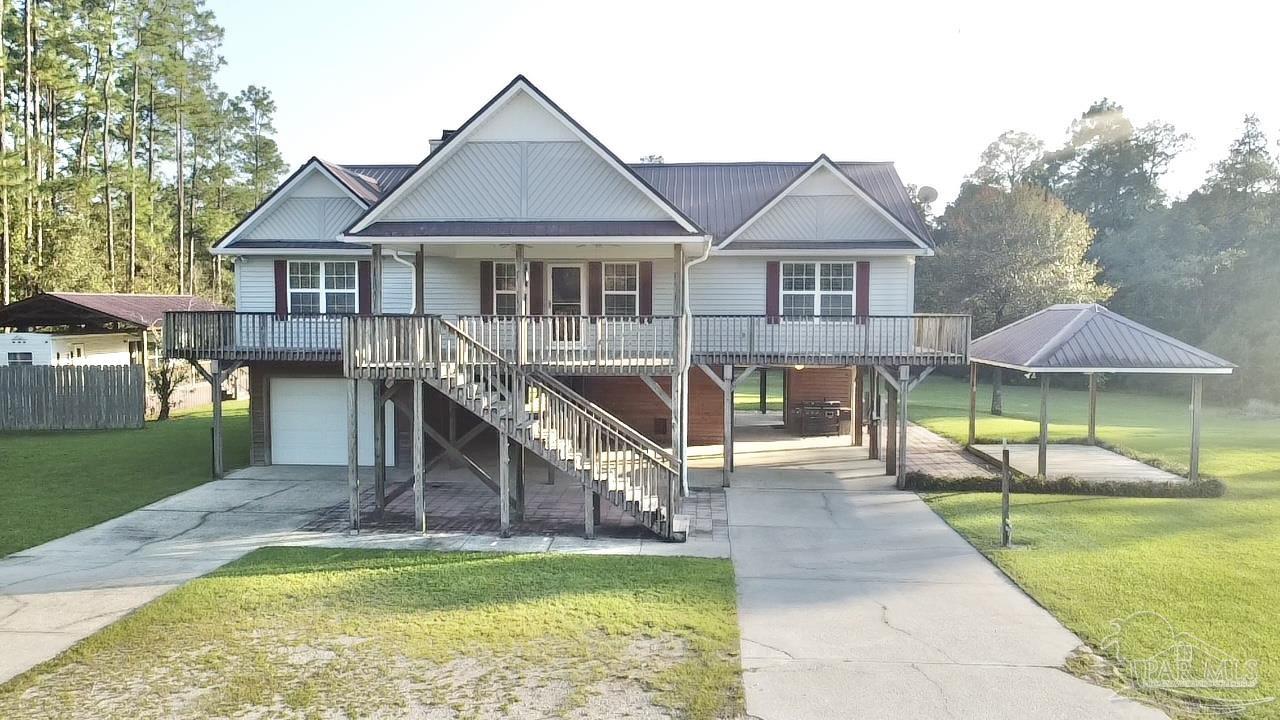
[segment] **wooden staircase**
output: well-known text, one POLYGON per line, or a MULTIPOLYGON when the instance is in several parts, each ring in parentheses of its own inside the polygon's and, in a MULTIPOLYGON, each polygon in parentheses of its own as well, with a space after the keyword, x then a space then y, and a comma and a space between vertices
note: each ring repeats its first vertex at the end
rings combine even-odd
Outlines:
POLYGON ((679 514, 680 463, 671 453, 549 375, 529 370, 506 360, 452 324, 438 317, 424 317, 424 334, 417 346, 426 357, 414 365, 425 370, 413 374, 562 472, 571 475, 663 539, 683 542, 689 521, 679 514))

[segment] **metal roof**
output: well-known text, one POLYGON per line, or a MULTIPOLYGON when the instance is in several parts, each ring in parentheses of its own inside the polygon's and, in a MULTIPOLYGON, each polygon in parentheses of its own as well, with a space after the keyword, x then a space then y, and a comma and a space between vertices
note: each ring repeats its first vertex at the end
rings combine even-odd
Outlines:
POLYGON ((368 245, 334 240, 325 241, 319 240, 255 240, 237 240, 225 247, 239 249, 296 249, 319 250, 349 250, 370 249, 368 245))
POLYGON ((162 322, 164 313, 168 311, 199 310, 226 310, 224 306, 198 297, 186 295, 154 295, 98 293, 41 293, 0 308, 0 327, 36 327, 98 325, 117 323, 142 328, 158 327, 162 322))
POLYGON ((690 234, 678 223, 673 221, 398 221, 394 222, 376 222, 354 235, 360 237, 576 237, 590 236, 613 237, 640 236, 686 236, 690 234))
MULTIPOLYGON (((825 250, 849 250, 853 251, 866 250, 920 250, 919 245, 910 240, 891 240, 853 241, 841 240, 835 241, 805 242, 803 246, 804 251, 825 250)), ((797 243, 793 241, 776 240, 760 241, 736 240, 725 248, 725 252, 742 251, 780 250, 797 249, 797 243)))
POLYGON ((974 340, 969 351, 972 362, 1031 372, 1117 372, 1140 373, 1230 373, 1237 366, 1212 354, 1168 336, 1095 304, 1062 304, 1052 306, 974 340))
MULTIPOLYGON (((634 170, 661 194, 692 218, 720 243, 815 163, 811 162, 749 162, 745 163, 686 163, 633 165, 634 170)), ((885 208, 895 218, 932 247, 933 243, 928 230, 911 201, 892 163, 886 162, 834 162, 836 166, 855 184, 885 208)))

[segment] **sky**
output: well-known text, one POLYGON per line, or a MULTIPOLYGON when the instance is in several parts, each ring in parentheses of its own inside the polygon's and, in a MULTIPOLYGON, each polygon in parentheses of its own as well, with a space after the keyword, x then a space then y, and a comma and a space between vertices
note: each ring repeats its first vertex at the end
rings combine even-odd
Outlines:
POLYGON ((1007 128, 1031 132, 1055 148, 1063 143, 1071 120, 1104 95, 1121 103, 1136 125, 1160 119, 1193 136, 1191 145, 1175 162, 1163 184, 1175 198, 1192 191, 1238 133, 1244 113, 1257 113, 1273 138, 1280 136, 1280 94, 1274 84, 1276 10, 1270 4, 1146 2, 990 3, 903 1, 783 2, 553 2, 365 0, 207 0, 226 32, 220 83, 229 93, 254 83, 271 89, 277 105, 277 140, 291 169, 313 156, 349 163, 415 163, 443 128, 456 128, 518 73, 526 76, 625 161, 656 153, 668 161, 809 161, 824 152, 836 160, 892 160, 905 182, 938 188, 937 211, 952 198, 988 143, 1007 128))

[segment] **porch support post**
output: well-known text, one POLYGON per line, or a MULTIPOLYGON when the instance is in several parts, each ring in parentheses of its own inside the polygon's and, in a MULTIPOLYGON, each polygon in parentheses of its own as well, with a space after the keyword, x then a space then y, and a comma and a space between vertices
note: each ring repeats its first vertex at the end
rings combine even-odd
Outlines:
POLYGON ((897 475, 898 454, 897 449, 897 429, 899 404, 898 399, 899 389, 890 383, 886 382, 885 421, 885 437, 884 450, 885 470, 887 475, 897 475))
MULTIPOLYGON (((583 492, 584 524, 584 538, 590 540, 595 538, 596 500, 593 478, 583 474, 582 478, 583 492)), ((593 431, 588 433, 587 441, 588 447, 588 455, 592 460, 592 469, 591 476, 595 476, 600 468, 599 459, 597 451, 596 433, 593 431)))
POLYGON ((377 315, 382 313, 383 256, 381 245, 374 243, 371 249, 371 286, 370 290, 372 314, 377 315))
POLYGON ((511 509, 510 465, 509 448, 509 438, 499 430, 497 434, 499 457, 498 461, 499 481, 500 536, 504 538, 510 537, 511 509))
POLYGON ((426 533, 425 494, 425 450, 424 413, 423 409, 425 396, 424 387, 424 382, 421 378, 417 378, 413 381, 413 462, 414 474, 415 530, 426 533))
POLYGON ((864 411, 864 372, 861 366, 855 366, 851 368, 853 381, 851 390, 853 403, 851 415, 851 446, 859 446, 863 445, 863 428, 862 424, 864 411))
POLYGON ((1194 482, 1199 480, 1202 393, 1203 379, 1202 375, 1192 375, 1191 404, 1191 437, 1189 471, 1189 481, 1194 482))
POLYGON ((1097 394, 1098 390, 1097 385, 1097 378, 1095 373, 1089 373, 1088 377, 1089 383, 1089 405, 1088 428, 1088 444, 1093 445, 1097 444, 1096 429, 1097 394))
POLYGON ((413 312, 417 314, 425 314, 425 301, 424 297, 425 289, 425 244, 420 246, 414 255, 414 271, 413 312))
POLYGON ((970 378, 969 376, 968 439, 967 444, 972 447, 976 441, 976 410, 978 379, 978 364, 970 362, 970 378))
POLYGON ((898 396, 899 404, 897 420, 898 424, 895 429, 898 435, 897 453, 898 457, 896 472, 897 486, 899 490, 906 489, 908 431, 908 396, 911 385, 910 380, 910 367, 902 364, 899 368, 899 385, 898 396))
MULTIPOLYGON (((516 332, 516 356, 518 365, 524 365, 528 363, 527 342, 527 317, 530 313, 529 280, 526 259, 526 250, 524 244, 515 244, 515 272, 518 285, 517 290, 517 313, 518 317, 516 332)), ((517 412, 517 424, 521 420, 517 412)))
POLYGON ((730 477, 733 470, 733 453, 734 443, 733 439, 734 409, 733 401, 734 389, 733 375, 734 371, 734 365, 723 365, 723 385, 721 386, 724 400, 723 417, 722 487, 730 487, 730 477))
POLYGON ((524 520, 525 502, 525 486, 526 448, 513 439, 511 441, 515 448, 514 463, 514 490, 515 518, 519 520, 524 520))
POLYGON ((1038 450, 1037 477, 1043 480, 1047 478, 1048 413, 1049 381, 1049 374, 1041 372, 1040 423, 1038 450))
POLYGON ((347 398, 347 474, 349 493, 349 527, 351 531, 358 532, 360 527, 360 500, 358 444, 358 385, 360 381, 353 378, 348 381, 347 398))
POLYGON ((372 427, 373 431, 374 475, 374 491, 376 508, 380 511, 384 509, 386 504, 386 495, 385 491, 386 481, 386 436, 385 403, 380 380, 373 389, 372 427))
MULTIPOLYGON (((448 440, 451 445, 456 445, 458 441, 457 424, 457 416, 458 406, 457 402, 450 398, 446 400, 448 405, 447 422, 447 436, 448 440)), ((450 469, 455 469, 461 465, 451 454, 449 461, 450 469)))
POLYGON ((881 407, 879 374, 869 365, 868 368, 870 379, 869 406, 867 410, 868 442, 869 448, 868 459, 880 460, 880 413, 881 407))
POLYGON ((768 368, 762 368, 760 373, 759 386, 759 410, 760 414, 766 414, 767 410, 767 390, 768 368))
POLYGON ((220 360, 212 360, 211 365, 211 376, 210 380, 212 405, 213 447, 213 472, 215 477, 220 478, 224 476, 224 445, 221 382, 224 377, 220 360))
POLYGON ((678 463, 678 478, 669 490, 670 496, 674 500, 687 485, 687 430, 686 426, 688 391, 688 369, 690 365, 690 348, 686 345, 687 333, 691 331, 686 325, 689 320, 684 314, 684 265, 685 259, 683 245, 677 242, 673 247, 673 265, 674 269, 672 299, 673 332, 672 341, 672 370, 669 401, 672 452, 678 463))

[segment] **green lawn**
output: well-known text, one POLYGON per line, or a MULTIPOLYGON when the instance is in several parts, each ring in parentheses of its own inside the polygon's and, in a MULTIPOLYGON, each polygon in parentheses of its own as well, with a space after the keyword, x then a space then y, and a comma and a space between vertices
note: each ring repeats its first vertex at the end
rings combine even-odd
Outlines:
POLYGON ((589 717, 654 717, 656 708, 694 719, 740 717, 742 702, 733 570, 728 560, 548 554, 526 555, 272 548, 258 551, 210 576, 194 580, 0 689, 0 717, 128 718, 207 717, 366 717, 437 716, 427 708, 451 708, 461 717, 562 717, 579 710, 589 717))
MULTIPOLYGON (((1068 626, 1096 648, 1112 630, 1111 621, 1147 610, 1167 617, 1175 630, 1186 632, 1232 656, 1260 661, 1261 684, 1252 691, 1209 691, 1224 697, 1280 696, 1280 490, 1280 419, 1253 419, 1225 409, 1209 407, 1204 418, 1202 470, 1227 483, 1227 496, 1214 499, 1147 499, 1036 495, 1013 498, 1012 517, 1016 549, 998 549, 999 499, 995 494, 962 493, 929 497, 931 506, 1068 626)), ((1173 465, 1185 466, 1188 455, 1189 401, 1183 397, 1158 397, 1103 391, 1099 403, 1099 436, 1102 440, 1173 465)), ((963 443, 967 432, 967 383, 936 377, 911 394, 911 419, 963 443)), ((1039 388, 1007 388, 1005 418, 979 414, 979 437, 1029 441, 1037 435, 1039 388)), ((1060 390, 1050 396, 1051 439, 1085 436, 1087 392, 1060 390)), ((1147 623, 1135 635, 1125 634, 1132 656, 1159 651, 1171 643, 1157 623, 1147 623)), ((1246 717, 1280 717, 1280 702, 1254 707, 1246 717)), ((980 388, 979 410, 989 407, 990 389, 980 388)), ((1206 380, 1206 397, 1211 396, 1213 380, 1206 380)))
MULTIPOLYGON (((210 480, 210 409, 196 411, 179 413, 167 421, 149 422, 140 430, 7 433, 0 436, 0 496, 3 500, 0 527, 0 557, 93 525, 210 480)), ((229 468, 248 464, 247 400, 224 403, 225 457, 229 468)))
POLYGON ((767 372, 768 376, 766 386, 766 406, 769 411, 783 411, 783 377, 786 370, 780 369, 767 369, 761 368, 756 371, 735 389, 734 396, 735 412, 759 412, 759 403, 760 383, 762 375, 767 372))

